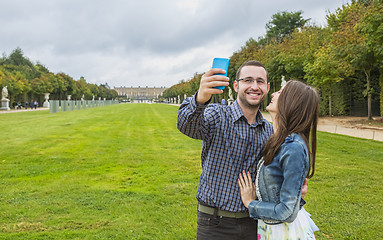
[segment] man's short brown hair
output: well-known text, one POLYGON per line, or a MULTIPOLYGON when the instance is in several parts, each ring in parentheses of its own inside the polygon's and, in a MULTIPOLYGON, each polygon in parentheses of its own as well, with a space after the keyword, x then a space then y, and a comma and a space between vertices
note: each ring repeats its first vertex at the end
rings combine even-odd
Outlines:
POLYGON ((263 64, 257 61, 251 60, 252 61, 248 61, 242 64, 237 71, 236 76, 236 80, 240 79, 239 78, 240 73, 243 67, 248 66, 252 66, 261 67, 265 69, 267 78, 267 82, 269 82, 269 75, 267 70, 263 64))

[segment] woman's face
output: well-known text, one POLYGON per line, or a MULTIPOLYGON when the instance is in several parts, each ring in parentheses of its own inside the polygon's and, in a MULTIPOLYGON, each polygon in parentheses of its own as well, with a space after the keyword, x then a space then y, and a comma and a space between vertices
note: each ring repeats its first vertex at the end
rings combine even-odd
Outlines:
POLYGON ((273 93, 272 93, 271 97, 272 96, 271 102, 269 104, 266 108, 266 110, 270 113, 276 113, 277 111, 277 104, 279 96, 282 90, 282 89, 278 91, 273 93))

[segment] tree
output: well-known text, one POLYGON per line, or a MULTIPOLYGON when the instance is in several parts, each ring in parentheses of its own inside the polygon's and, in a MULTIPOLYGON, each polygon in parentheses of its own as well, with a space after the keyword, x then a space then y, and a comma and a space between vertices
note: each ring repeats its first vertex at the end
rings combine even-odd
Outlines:
POLYGON ((40 77, 36 69, 33 64, 28 58, 24 57, 23 52, 20 48, 16 48, 9 56, 9 57, 4 59, 2 65, 10 71, 23 73, 28 80, 31 80, 36 77, 40 77))
POLYGON ((332 107, 332 96, 333 88, 334 84, 344 80, 344 77, 351 74, 350 69, 347 65, 342 59, 338 59, 334 54, 333 46, 328 44, 329 45, 322 46, 314 55, 314 62, 306 62, 304 69, 306 73, 305 78, 311 84, 315 86, 321 87, 327 92, 328 96, 328 112, 329 116, 333 116, 332 107))
MULTIPOLYGON (((362 18, 357 26, 357 30, 362 34, 366 41, 366 43, 373 52, 378 60, 378 61, 383 62, 383 1, 379 1, 373 1, 367 8, 366 13, 362 17, 362 18)), ((383 64, 380 63, 380 104, 381 116, 383 116, 383 64)))
POLYGON ((282 11, 284 12, 279 12, 273 15, 271 20, 266 24, 266 36, 265 40, 268 42, 274 39, 279 43, 282 42, 285 37, 290 36, 297 28, 301 28, 311 19, 303 19, 302 15, 303 11, 292 12, 282 11))
POLYGON ((269 74, 269 78, 271 85, 270 91, 273 92, 280 90, 281 76, 286 74, 284 67, 280 60, 276 57, 280 54, 280 50, 279 45, 276 41, 272 41, 263 48, 259 53, 259 61, 263 63, 269 74))
POLYGON ((324 29, 314 26, 306 26, 308 27, 303 27, 301 31, 297 31, 297 30, 292 33, 290 38, 286 38, 279 46, 280 51, 277 57, 279 61, 284 68, 285 75, 287 79, 298 79, 302 80, 305 79, 305 74, 304 67, 305 65, 314 61, 314 55, 318 50, 324 43, 328 38, 329 33, 324 29))
POLYGON ((118 93, 114 90, 109 89, 107 86, 107 84, 102 84, 97 88, 99 89, 99 93, 100 93, 99 97, 109 99, 116 98, 118 95, 118 93))
POLYGON ((373 89, 371 87, 371 72, 378 62, 372 48, 368 44, 365 37, 356 30, 356 27, 366 9, 362 4, 354 3, 348 7, 347 14, 344 18, 345 21, 340 23, 337 31, 334 32, 332 38, 332 44, 337 47, 334 49, 338 60, 345 60, 344 62, 353 72, 358 71, 362 72, 364 74, 366 82, 366 87, 364 94, 367 98, 368 119, 372 120, 371 97, 373 89))
POLYGON ((95 84, 88 84, 88 88, 90 89, 92 96, 93 99, 93 95, 96 100, 98 97, 102 97, 101 96, 98 86, 95 84))
POLYGON ((76 93, 77 89, 74 79, 68 75, 64 73, 58 73, 57 76, 59 79, 59 85, 61 90, 60 95, 60 97, 64 97, 67 95, 73 95, 73 97, 76 93))
POLYGON ((50 73, 49 69, 45 67, 45 66, 38 62, 35 66, 36 70, 42 74, 45 73, 50 73))
POLYGON ((12 104, 14 101, 16 96, 22 94, 23 92, 27 92, 30 91, 30 87, 28 83, 28 81, 22 73, 18 72, 14 73, 16 74, 6 74, 4 77, 3 82, 1 88, 7 85, 9 94, 9 98, 12 104))
POLYGON ((40 78, 36 78, 31 81, 30 85, 31 85, 32 92, 37 98, 40 94, 42 97, 45 93, 49 93, 52 92, 53 88, 51 82, 50 83, 51 75, 50 73, 42 75, 40 78))
POLYGON ((111 90, 107 87, 102 85, 98 86, 94 84, 88 84, 83 77, 78 81, 76 81, 70 76, 64 73, 53 74, 49 69, 42 64, 38 62, 34 65, 28 58, 24 56, 23 52, 20 48, 16 48, 7 58, 5 52, 2 58, 0 58, 0 87, 7 86, 11 100, 24 96, 24 100, 26 100, 30 97, 42 99, 44 93, 51 93, 50 98, 53 99, 65 99, 67 95, 73 95, 74 99, 80 99, 84 93, 89 100, 94 95, 100 97, 113 98, 117 97, 117 92, 111 90))
POLYGON ((1 86, 5 85, 3 83, 5 76, 5 75, 0 65, 0 86, 1 86))
POLYGON ((81 78, 77 81, 76 82, 76 86, 78 90, 77 94, 76 94, 75 98, 81 99, 84 94, 84 96, 85 99, 92 99, 92 95, 91 91, 88 86, 88 84, 85 79, 84 77, 79 77, 81 78))

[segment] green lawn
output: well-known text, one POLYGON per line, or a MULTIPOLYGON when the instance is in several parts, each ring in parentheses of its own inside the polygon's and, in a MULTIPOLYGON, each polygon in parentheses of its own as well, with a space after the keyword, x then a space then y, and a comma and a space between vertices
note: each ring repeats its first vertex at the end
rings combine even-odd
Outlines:
MULTIPOLYGON (((0 115, 1 140, 0 149, 0 239, 194 239, 196 227, 196 193, 200 171, 200 159, 201 142, 182 135, 176 128, 177 107, 157 104, 121 104, 105 107, 51 114, 47 111, 40 111, 4 114, 0 115)), ((321 230, 317 235, 317 239, 383 239, 382 197, 383 193, 383 143, 320 132, 316 175, 310 180, 306 207, 321 230)))

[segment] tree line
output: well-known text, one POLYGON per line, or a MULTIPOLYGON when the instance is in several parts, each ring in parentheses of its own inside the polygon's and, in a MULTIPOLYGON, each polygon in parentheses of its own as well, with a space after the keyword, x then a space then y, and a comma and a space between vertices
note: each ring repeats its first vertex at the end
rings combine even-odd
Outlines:
MULTIPOLYGON (((228 76, 231 82, 230 87, 235 79, 236 71, 243 62, 250 60, 257 60, 263 63, 269 72, 271 88, 269 94, 278 90, 281 83, 282 75, 286 80, 295 79, 309 83, 317 88, 321 97, 320 115, 347 115, 352 114, 353 105, 364 103, 368 119, 372 119, 373 109, 380 109, 377 115, 383 116, 383 58, 383 0, 358 0, 344 5, 326 16, 327 24, 323 27, 311 24, 309 20, 302 17, 302 11, 294 12, 279 12, 273 15, 271 19, 266 25, 266 34, 256 39, 250 38, 238 51, 234 52, 230 58, 228 76), (378 106, 373 108, 373 103, 378 106)), ((188 81, 183 80, 165 91, 162 97, 167 98, 179 96, 183 99, 184 94, 191 96, 198 90, 201 77, 204 73, 195 73, 188 81)), ((223 98, 227 99, 229 91, 227 87, 222 95, 213 97, 212 102, 218 102, 223 98)))
POLYGON ((45 93, 50 93, 49 99, 54 100, 63 100, 67 99, 67 95, 72 95, 71 100, 79 100, 83 98, 86 100, 96 99, 100 98, 112 99, 117 97, 117 92, 111 89, 105 84, 98 85, 90 83, 87 83, 84 77, 82 77, 78 80, 74 80, 70 75, 61 72, 56 74, 49 71, 49 69, 39 62, 35 64, 26 57, 25 57, 21 48, 16 48, 8 57, 5 53, 0 60, 0 88, 7 86, 9 99, 11 104, 16 102, 21 103, 36 100, 40 103, 43 103, 45 93))

